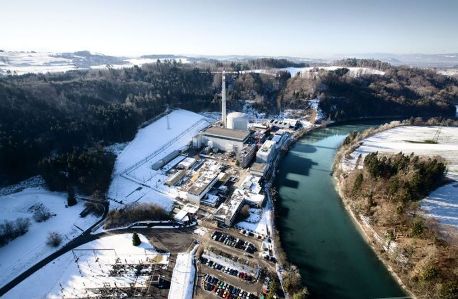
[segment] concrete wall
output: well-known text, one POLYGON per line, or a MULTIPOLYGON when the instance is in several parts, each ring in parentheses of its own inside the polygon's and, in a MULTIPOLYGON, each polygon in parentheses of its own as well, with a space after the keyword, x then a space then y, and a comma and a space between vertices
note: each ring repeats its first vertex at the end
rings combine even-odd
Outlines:
POLYGON ((240 151, 243 147, 243 142, 228 140, 207 136, 205 137, 206 141, 205 144, 208 144, 208 140, 213 142, 213 147, 218 148, 218 150, 224 151, 225 152, 229 152, 233 151, 235 145, 240 151))

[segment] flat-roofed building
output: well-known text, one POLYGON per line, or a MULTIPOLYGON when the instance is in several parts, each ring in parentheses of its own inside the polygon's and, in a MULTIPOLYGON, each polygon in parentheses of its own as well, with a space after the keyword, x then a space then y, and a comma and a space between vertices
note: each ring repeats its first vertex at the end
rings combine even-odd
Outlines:
POLYGON ((214 148, 222 151, 229 152, 233 151, 238 152, 242 150, 243 146, 248 140, 250 136, 250 131, 238 130, 230 129, 219 127, 211 127, 203 132, 204 143, 207 144, 210 142, 214 148))
POLYGON ((256 162, 263 163, 270 163, 273 159, 275 157, 276 151, 275 145, 276 145, 275 141, 269 140, 268 140, 264 142, 264 143, 258 151, 256 155, 256 162))
POLYGON ((256 146, 253 144, 247 144, 249 145, 244 145, 244 146, 237 156, 237 161, 238 159, 239 164, 242 168, 246 168, 248 165, 253 159, 256 153, 256 146))
POLYGON ((194 181, 187 191, 187 195, 186 196, 188 200, 196 204, 199 204, 201 199, 205 196, 208 192, 218 180, 220 173, 220 164, 215 161, 207 160, 203 164, 199 171, 197 179, 194 181))
POLYGON ((269 169, 270 165, 270 164, 255 162, 251 165, 250 169, 250 173, 253 175, 259 176, 260 177, 264 177, 267 173, 269 169))
POLYGON ((243 198, 233 197, 232 197, 230 201, 225 203, 221 205, 217 211, 215 213, 213 217, 216 220, 220 223, 226 226, 231 226, 233 225, 238 214, 242 206, 243 202, 243 198))
POLYGON ((186 170, 182 169, 171 175, 170 175, 165 183, 165 185, 169 186, 169 187, 173 186, 186 175, 186 170))
POLYGON ((177 166, 180 169, 188 169, 192 167, 196 162, 196 159, 191 157, 186 157, 185 159, 180 162, 177 166))

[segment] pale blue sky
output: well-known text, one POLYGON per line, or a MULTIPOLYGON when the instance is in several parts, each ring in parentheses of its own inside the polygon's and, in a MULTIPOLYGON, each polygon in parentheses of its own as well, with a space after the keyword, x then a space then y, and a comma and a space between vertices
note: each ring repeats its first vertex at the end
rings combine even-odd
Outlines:
POLYGON ((381 53, 445 53, 458 52, 458 0, 317 0, 313 1, 225 0, 182 0, 144 1, 58 0, 0 0, 0 49, 15 50, 34 50, 65 51, 86 50, 116 55, 164 54, 253 55, 320 57, 338 54, 381 53))

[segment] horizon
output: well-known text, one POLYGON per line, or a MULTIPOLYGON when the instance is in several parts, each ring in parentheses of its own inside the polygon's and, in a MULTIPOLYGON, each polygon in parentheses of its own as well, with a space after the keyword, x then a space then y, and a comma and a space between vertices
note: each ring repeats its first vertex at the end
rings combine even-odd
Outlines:
POLYGON ((4 17, 0 21, 0 27, 9 29, 3 33, 3 47, 9 51, 70 52, 86 49, 90 52, 116 56, 167 55, 202 56, 247 56, 319 58, 381 54, 398 55, 429 55, 458 53, 458 18, 454 17, 458 9, 458 1, 444 0, 433 3, 426 1, 373 1, 351 0, 344 3, 336 0, 303 2, 295 0, 280 3, 256 0, 246 3, 240 0, 223 4, 219 2, 200 0, 191 2, 167 1, 137 1, 133 3, 118 1, 99 1, 61 2, 50 0, 38 3, 23 0, 3 4, 4 17), (21 16, 19 23, 17 16, 21 16))

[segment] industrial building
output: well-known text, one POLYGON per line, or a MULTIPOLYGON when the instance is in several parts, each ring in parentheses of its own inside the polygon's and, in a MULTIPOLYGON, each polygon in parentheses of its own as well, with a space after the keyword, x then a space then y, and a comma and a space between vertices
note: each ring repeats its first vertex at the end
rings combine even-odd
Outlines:
POLYGON ((267 174, 270 167, 270 164, 255 162, 251 165, 250 170, 250 172, 251 174, 259 177, 263 177, 267 174))
POLYGON ((240 150, 237 156, 237 160, 239 163, 240 167, 245 168, 246 168, 253 159, 256 153, 256 145, 252 144, 247 144, 249 145, 244 145, 244 146, 241 151, 240 150))
POLYGON ((220 173, 220 164, 214 161, 205 161, 197 175, 197 178, 192 184, 187 191, 186 198, 191 202, 198 205, 200 204, 200 201, 208 192, 218 180, 218 177, 220 173))
POLYGON ((250 135, 249 131, 234 130, 225 128, 217 127, 211 127, 203 132, 202 136, 204 139, 203 143, 210 147, 223 151, 232 152, 230 151, 238 152, 242 149, 244 145, 247 141, 250 135))
POLYGON ((290 119, 276 120, 272 119, 269 124, 273 127, 281 128, 286 129, 292 129, 296 128, 299 124, 299 121, 295 119, 290 119))
POLYGON ((178 169, 189 169, 196 163, 196 159, 191 157, 186 157, 185 159, 180 162, 177 166, 178 169))
POLYGON ((275 145, 276 145, 275 141, 269 140, 268 140, 264 142, 264 143, 258 151, 256 155, 256 162, 261 163, 268 163, 272 162, 276 154, 276 149, 275 145))
POLYGON ((165 183, 165 185, 169 186, 169 187, 173 186, 179 181, 186 175, 186 170, 182 169, 183 170, 179 170, 173 174, 169 176, 165 183))
POLYGON ((227 204, 227 202, 222 204, 219 209, 215 212, 214 217, 214 219, 218 221, 221 224, 227 226, 232 226, 234 223, 243 203, 243 198, 231 198, 231 199, 227 204))
POLYGON ((226 152, 234 152, 238 154, 241 153, 251 134, 251 133, 248 129, 248 118, 244 113, 234 112, 227 114, 226 107, 226 95, 225 76, 223 72, 222 85, 222 117, 221 122, 222 126, 214 126, 207 129, 200 134, 194 137, 192 143, 195 148, 199 148, 205 145, 213 149, 214 149, 226 152))
POLYGON ((246 131, 248 130, 248 118, 246 114, 239 112, 232 112, 227 115, 227 128, 230 129, 246 131))

